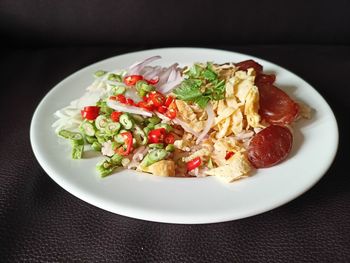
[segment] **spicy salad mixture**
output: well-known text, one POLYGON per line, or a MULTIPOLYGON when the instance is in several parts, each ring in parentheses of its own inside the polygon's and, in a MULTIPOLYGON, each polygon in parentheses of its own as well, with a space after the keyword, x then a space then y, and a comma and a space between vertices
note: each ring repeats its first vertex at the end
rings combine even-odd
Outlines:
POLYGON ((263 73, 263 67, 252 59, 236 63, 216 64, 211 62, 195 64, 182 68, 176 63, 169 67, 149 66, 161 56, 155 56, 134 64, 125 70, 109 72, 102 70, 95 72, 95 79, 81 98, 73 101, 66 107, 54 113, 58 120, 52 125, 59 136, 70 140, 72 145, 72 159, 84 158, 84 150, 95 150, 107 157, 97 165, 97 169, 102 177, 110 175, 120 167, 136 170, 160 176, 173 176, 194 177, 215 176, 228 182, 249 176, 253 169, 270 167, 284 161, 292 148, 293 140, 291 124, 301 117, 310 118, 310 108, 293 100, 283 91, 275 86, 275 75, 263 73))

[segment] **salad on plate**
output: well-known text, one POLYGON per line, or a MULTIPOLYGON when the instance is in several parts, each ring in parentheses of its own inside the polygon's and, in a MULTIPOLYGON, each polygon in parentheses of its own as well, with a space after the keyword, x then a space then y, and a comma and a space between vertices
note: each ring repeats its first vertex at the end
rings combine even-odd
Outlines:
POLYGON ((218 64, 213 62, 199 63, 182 67, 175 63, 168 67, 150 65, 161 56, 154 56, 132 65, 127 69, 112 71, 100 70, 94 73, 94 80, 81 98, 73 101, 66 107, 57 111, 54 115, 58 118, 52 125, 59 136, 70 141, 72 146, 72 159, 84 159, 84 151, 93 150, 101 153, 106 158, 96 166, 99 173, 103 178, 121 169, 131 169, 159 176, 196 177, 214 176, 228 183, 251 175, 254 169, 268 168, 284 161, 290 153, 293 143, 292 125, 300 118, 310 118, 310 107, 292 99, 283 91, 274 85, 276 75, 264 73, 261 65, 252 60, 233 63, 218 64))

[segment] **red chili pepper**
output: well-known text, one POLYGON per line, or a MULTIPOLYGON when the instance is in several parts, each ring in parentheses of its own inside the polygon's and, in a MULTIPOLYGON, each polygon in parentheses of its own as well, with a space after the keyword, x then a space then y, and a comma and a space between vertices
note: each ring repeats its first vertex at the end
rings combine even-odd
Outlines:
POLYGON ((168 133, 165 137, 164 142, 167 144, 173 144, 175 141, 175 137, 173 133, 168 133))
POLYGON ((163 142, 166 135, 166 129, 164 128, 158 128, 160 129, 151 130, 148 134, 148 142, 151 143, 159 143, 163 142))
POLYGON ((143 80, 143 76, 141 75, 129 75, 131 76, 126 76, 124 79, 124 83, 128 86, 132 86, 136 84, 137 81, 142 80, 143 80))
POLYGON ((153 105, 157 107, 159 107, 163 105, 164 105, 165 101, 165 96, 162 94, 156 91, 154 91, 149 94, 149 100, 152 101, 153 105))
POLYGON ((167 107, 169 107, 174 100, 175 99, 171 96, 168 96, 165 101, 164 105, 167 107))
POLYGON ((187 171, 190 171, 200 166, 202 162, 202 161, 200 157, 197 157, 192 160, 188 162, 187 162, 186 166, 187 164, 187 171))
POLYGON ((145 103, 146 102, 149 100, 149 94, 148 93, 143 97, 142 98, 145 103))
POLYGON ((119 118, 122 114, 122 112, 115 111, 113 112, 112 112, 111 116, 110 116, 112 120, 112 121, 117 122, 119 121, 119 118))
POLYGON ((129 98, 126 98, 126 104, 129 105, 134 106, 135 104, 133 100, 129 98))
POLYGON ((117 153, 124 156, 128 155, 131 151, 132 150, 132 146, 133 138, 131 132, 122 132, 124 133, 120 133, 123 137, 124 139, 124 143, 126 148, 125 148, 122 146, 117 149, 116 152, 117 153))
POLYGON ((141 108, 145 109, 149 111, 153 111, 154 108, 153 105, 149 104, 150 103, 143 101, 141 101, 137 103, 137 106, 141 108))
POLYGON ((225 160, 227 160, 231 158, 234 154, 234 152, 230 151, 226 153, 225 160))
POLYGON ((124 103, 126 103, 126 97, 124 95, 120 94, 116 96, 116 98, 119 102, 124 103))
POLYGON ((165 114, 163 113, 167 112, 167 107, 163 106, 161 106, 157 108, 157 111, 160 113, 165 114))
POLYGON ((177 113, 177 109, 175 101, 173 100, 168 107, 168 111, 165 114, 165 116, 171 119, 177 118, 176 117, 177 113))
POLYGON ((165 116, 171 119, 172 119, 176 118, 177 114, 177 113, 175 109, 168 109, 168 110, 165 114, 165 116))
POLYGON ((83 119, 91 120, 95 120, 98 117, 99 113, 100 107, 96 106, 85 106, 81 112, 81 116, 82 114, 83 119))
POLYGON ((147 83, 151 85, 154 85, 158 83, 159 81, 159 77, 149 80, 146 80, 147 83))

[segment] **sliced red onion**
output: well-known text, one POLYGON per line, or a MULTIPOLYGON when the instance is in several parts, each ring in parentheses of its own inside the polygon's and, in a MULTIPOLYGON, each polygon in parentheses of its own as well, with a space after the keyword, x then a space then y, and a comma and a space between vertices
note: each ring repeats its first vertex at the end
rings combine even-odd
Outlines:
POLYGON ((148 58, 143 61, 139 62, 137 62, 133 64, 129 67, 128 74, 131 75, 140 74, 140 72, 144 67, 152 62, 161 58, 161 56, 154 56, 149 58, 148 58))
POLYGON ((183 79, 180 74, 178 75, 177 75, 176 79, 163 85, 162 86, 162 87, 158 89, 161 93, 166 94, 170 92, 181 83, 183 79))
POLYGON ((133 154, 132 160, 138 162, 140 162, 143 158, 145 154, 148 150, 148 147, 142 146, 140 146, 133 154))
POLYGON ((160 113, 155 111, 154 113, 161 119, 164 121, 169 122, 170 120, 170 118, 169 118, 164 115, 160 113))
POLYGON ((135 88, 133 87, 129 87, 126 90, 125 95, 127 98, 131 98, 131 99, 135 101, 133 102, 138 102, 142 100, 138 94, 137 93, 135 88))
POLYGON ((161 75, 162 67, 158 66, 153 67, 149 66, 148 66, 144 68, 141 73, 145 79, 150 80, 156 78, 156 77, 159 78, 160 73, 161 75))
POLYGON ((206 111, 208 116, 206 124, 203 130, 199 135, 196 141, 196 144, 199 144, 204 138, 208 133, 210 129, 213 124, 215 116, 211 103, 209 102, 206 107, 206 111))
POLYGON ((197 137, 200 135, 190 127, 187 123, 183 121, 178 118, 176 118, 172 120, 174 123, 179 125, 182 126, 182 127, 185 131, 190 133, 197 137))
POLYGON ((152 115, 152 113, 134 106, 132 106, 121 104, 116 101, 112 100, 108 100, 107 102, 107 106, 117 111, 124 112, 132 113, 133 114, 137 114, 149 117, 153 116, 152 115))
POLYGON ((157 88, 161 88, 161 86, 165 84, 167 82, 172 71, 176 70, 176 68, 178 65, 178 63, 174 63, 174 64, 167 68, 163 68, 163 70, 160 74, 159 77, 159 81, 156 86, 157 88))

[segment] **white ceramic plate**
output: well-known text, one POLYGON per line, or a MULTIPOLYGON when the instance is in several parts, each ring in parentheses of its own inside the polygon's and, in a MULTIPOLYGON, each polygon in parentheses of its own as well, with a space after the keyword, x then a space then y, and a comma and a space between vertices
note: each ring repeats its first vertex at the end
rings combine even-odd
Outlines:
POLYGON ((129 53, 101 61, 85 68, 68 77, 53 88, 40 103, 33 116, 30 133, 31 143, 36 157, 43 168, 59 185, 77 197, 93 205, 115 213, 131 217, 153 221, 173 223, 211 223, 238 219, 258 214, 280 206, 297 197, 314 185, 325 173, 334 159, 338 144, 338 132, 336 120, 329 106, 316 90, 299 77, 285 69, 267 61, 247 55, 220 50, 193 48, 165 48, 129 53), (139 175, 132 171, 124 171, 101 180, 95 170, 95 165, 102 158, 93 156, 80 160, 70 160, 70 145, 56 136, 51 126, 55 119, 52 114, 57 110, 69 104, 70 101, 81 96, 86 88, 93 80, 92 75, 97 69, 105 69, 109 70, 126 68, 133 63, 155 55, 161 55, 163 59, 153 63, 161 65, 169 65, 177 61, 182 65, 198 62, 213 61, 219 63, 232 61, 237 62, 251 58, 262 64, 266 72, 274 72, 277 76, 277 85, 293 97, 304 102, 314 109, 312 119, 299 121, 295 126, 294 143, 292 151, 288 159, 281 164, 271 168, 258 170, 252 177, 230 184, 225 184, 213 177, 199 179, 193 178, 167 178, 139 175))

